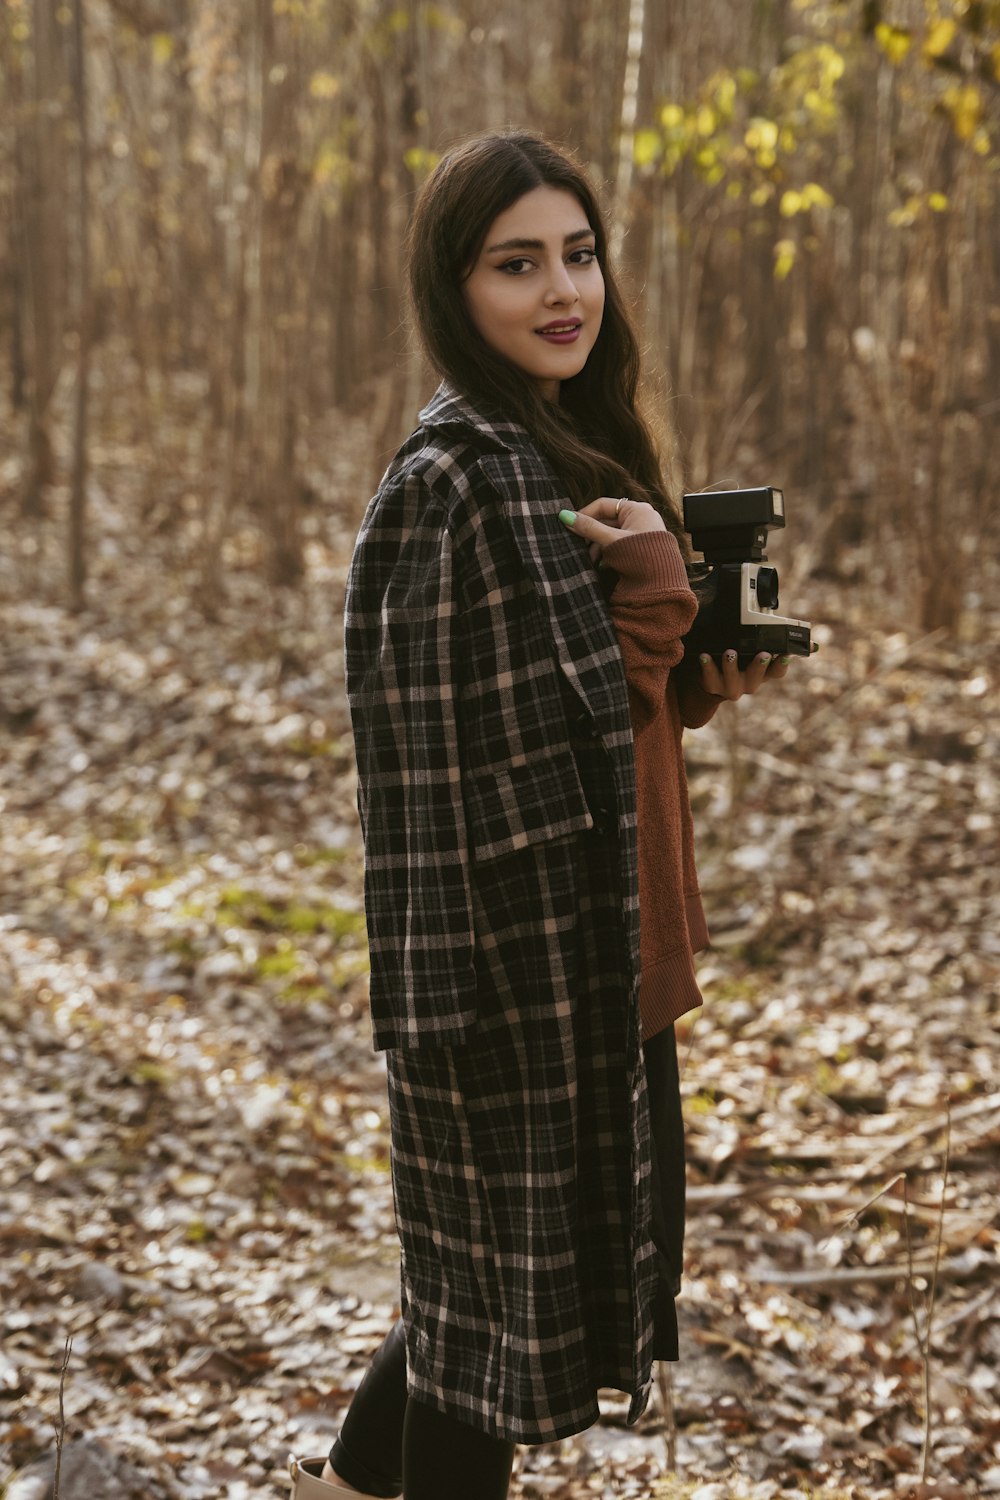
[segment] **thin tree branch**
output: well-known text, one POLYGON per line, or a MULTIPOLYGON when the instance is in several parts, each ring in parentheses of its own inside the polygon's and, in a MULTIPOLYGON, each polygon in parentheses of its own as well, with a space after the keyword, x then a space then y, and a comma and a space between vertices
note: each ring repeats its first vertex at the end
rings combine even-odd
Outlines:
POLYGON ((931 1377, 932 1329, 943 1241, 944 1219, 950 1161, 951 1137, 951 1118, 949 1109, 946 1129, 940 1212, 938 1223, 933 1272, 928 1293, 925 1327, 925 1345, 923 1367, 923 1378, 925 1413, 921 1476, 923 1483, 927 1482, 930 1462, 932 1431, 931 1377))
POLYGON ((72 1347, 72 1338, 67 1336, 65 1340, 58 1391, 59 1413, 58 1422, 55 1426, 56 1440, 56 1457, 53 1481, 52 1500, 59 1500, 60 1493, 62 1457, 65 1435, 65 1414, 64 1403, 65 1383, 72 1347))

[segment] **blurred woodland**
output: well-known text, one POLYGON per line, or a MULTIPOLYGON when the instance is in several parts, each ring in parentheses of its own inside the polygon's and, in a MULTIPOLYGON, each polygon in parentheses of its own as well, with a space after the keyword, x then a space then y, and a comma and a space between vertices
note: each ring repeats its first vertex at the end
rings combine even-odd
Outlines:
POLYGON ((862 559, 926 627, 955 624, 976 593, 983 539, 996 536, 997 417, 1000 386, 1000 5, 992 0, 576 0, 564 6, 409 0, 6 0, 0 15, 0 281, 4 486, 27 519, 43 517, 58 479, 71 480, 70 587, 80 602, 88 548, 86 470, 108 488, 126 473, 140 479, 141 502, 128 525, 172 534, 197 555, 202 601, 224 584, 226 549, 247 517, 260 530, 271 577, 290 583, 302 575, 309 504, 330 499, 321 481, 332 412, 362 414, 372 437, 365 489, 408 427, 428 381, 408 348, 402 313, 400 240, 416 186, 445 144, 476 129, 528 123, 574 145, 602 180, 639 305, 677 490, 735 477, 782 483, 819 522, 816 551, 836 569, 843 545, 864 542, 862 559), (55 431, 64 420, 73 434, 68 472, 59 473, 55 431))
POLYGON ((603 185, 651 365, 648 398, 675 492, 722 481, 784 486, 790 524, 773 546, 786 610, 812 619, 820 653, 757 698, 729 706, 685 743, 712 946, 699 969, 707 1004, 681 1035, 690 1203, 681 1361, 634 1432, 610 1393, 590 1434, 519 1453, 511 1495, 641 1500, 955 1500, 1000 1495, 1000 1211, 995 1182, 1000 1128, 1000 440, 1000 0, 315 0, 0 0, 0 1187, 0 1496, 28 1500, 51 1496, 53 1427, 66 1438, 60 1500, 254 1500, 282 1492, 285 1451, 324 1452, 398 1298, 383 1061, 371 1052, 361 854, 340 639, 345 570, 367 496, 433 383, 406 333, 401 235, 416 187, 447 144, 483 127, 533 126, 575 145, 603 185))

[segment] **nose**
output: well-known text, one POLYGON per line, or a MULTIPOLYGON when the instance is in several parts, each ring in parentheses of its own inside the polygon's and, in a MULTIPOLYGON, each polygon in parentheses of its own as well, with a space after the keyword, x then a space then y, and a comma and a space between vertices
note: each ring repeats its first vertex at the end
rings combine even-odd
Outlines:
POLYGON ((575 283, 565 264, 560 260, 552 270, 545 296, 546 305, 553 306, 561 306, 570 305, 579 299, 579 293, 575 283))

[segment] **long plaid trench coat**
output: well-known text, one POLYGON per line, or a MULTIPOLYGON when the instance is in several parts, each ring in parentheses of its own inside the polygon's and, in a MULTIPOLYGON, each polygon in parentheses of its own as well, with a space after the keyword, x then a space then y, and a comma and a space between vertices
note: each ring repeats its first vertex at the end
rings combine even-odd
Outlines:
POLYGON ((365 515, 351 565, 346 606, 346 677, 357 751, 375 1046, 387 1050, 394 1198, 401 1245, 401 1296, 410 1394, 495 1435, 530 1444, 570 1435, 597 1420, 597 1387, 628 1391, 633 1422, 646 1406, 650 1383, 656 1267, 650 1232, 650 1136, 638 1011, 639 944, 635 769, 625 676, 617 640, 586 546, 557 520, 566 493, 524 429, 481 411, 445 384, 421 414, 420 426, 395 457, 365 515))

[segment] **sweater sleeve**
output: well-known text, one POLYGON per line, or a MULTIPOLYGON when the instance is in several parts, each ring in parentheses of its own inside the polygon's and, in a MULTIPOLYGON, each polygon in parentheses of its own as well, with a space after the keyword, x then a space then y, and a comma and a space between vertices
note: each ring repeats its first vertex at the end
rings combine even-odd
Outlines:
POLYGON ((701 683, 697 657, 690 660, 686 658, 681 668, 674 675, 674 684, 677 692, 678 706, 682 725, 686 728, 699 728, 708 723, 724 700, 719 696, 708 693, 701 683))
POLYGON ((634 728, 639 729, 658 713, 663 705, 669 672, 683 657, 681 638, 693 623, 697 608, 675 536, 665 531, 627 533, 604 549, 603 561, 619 575, 610 599, 610 612, 622 652, 634 728))

